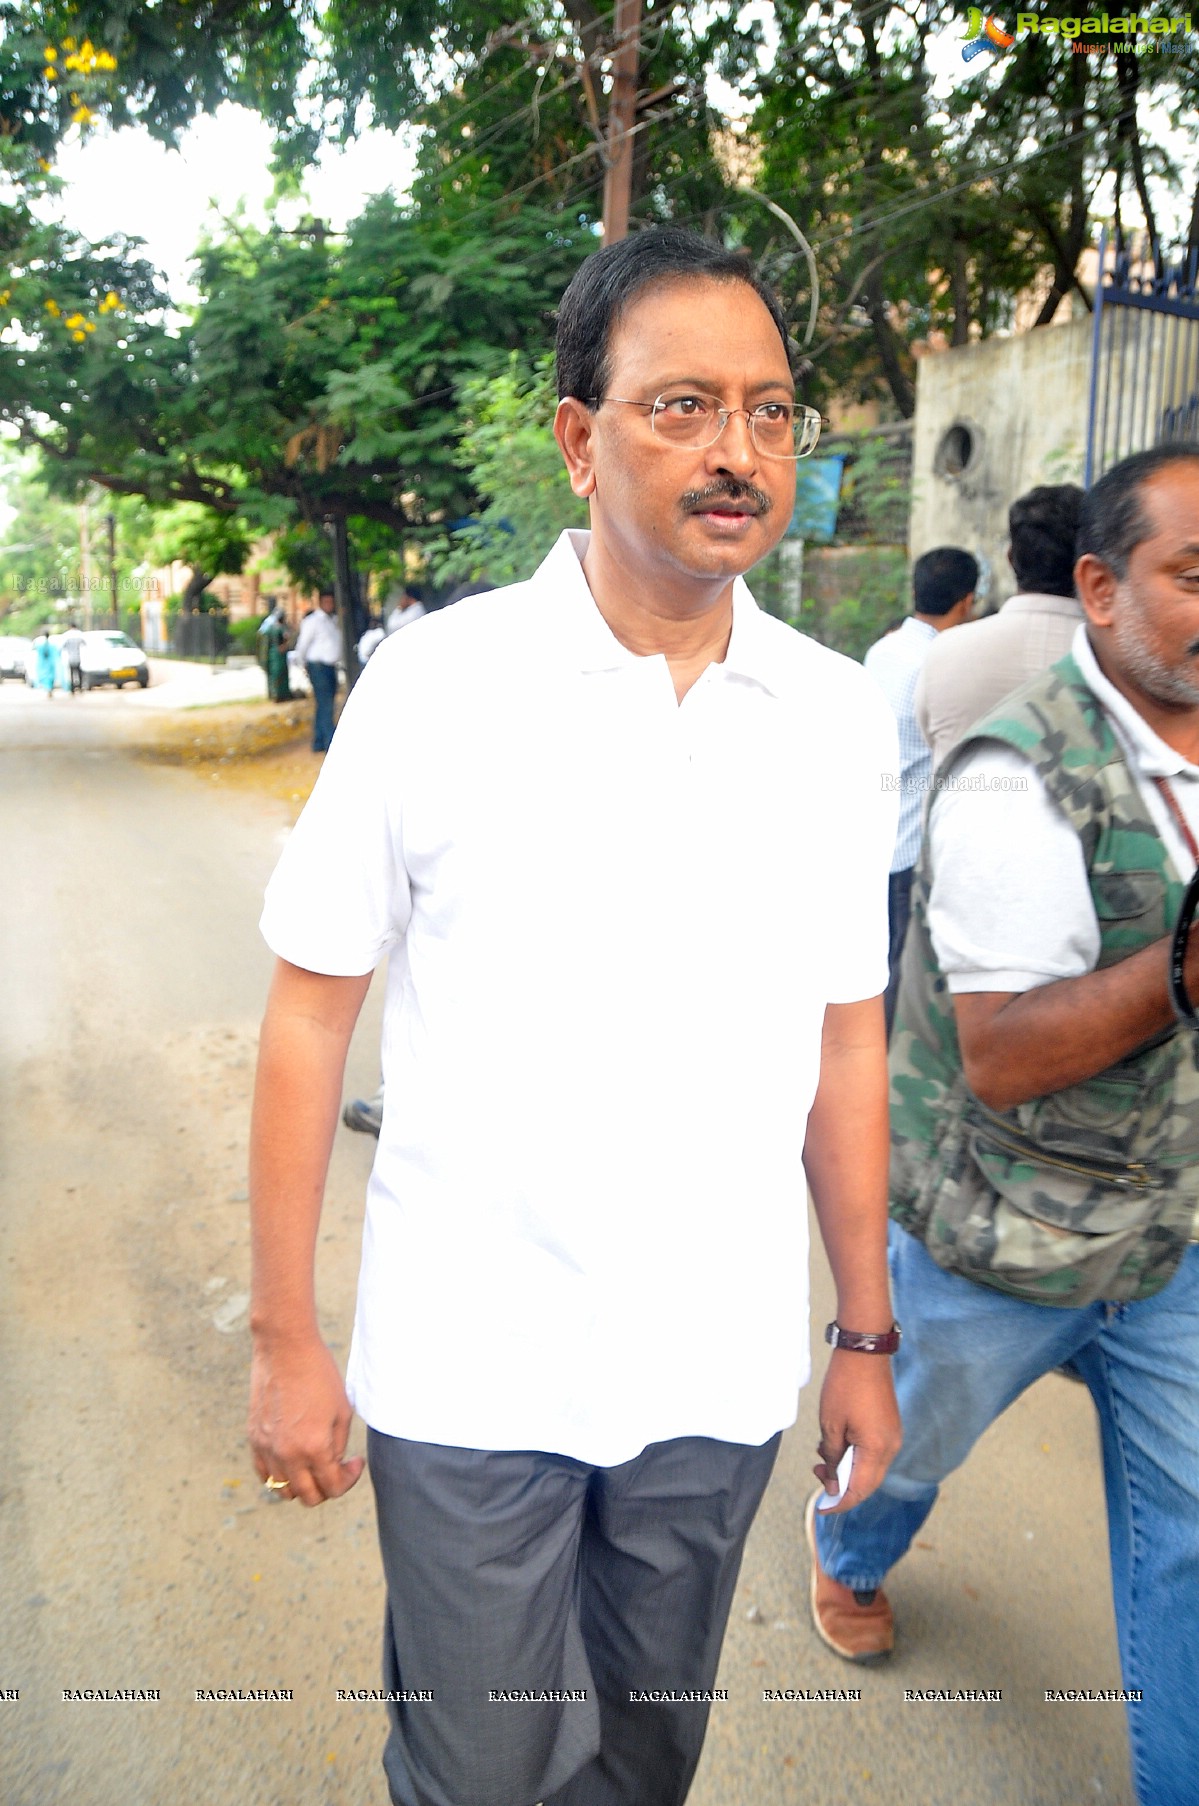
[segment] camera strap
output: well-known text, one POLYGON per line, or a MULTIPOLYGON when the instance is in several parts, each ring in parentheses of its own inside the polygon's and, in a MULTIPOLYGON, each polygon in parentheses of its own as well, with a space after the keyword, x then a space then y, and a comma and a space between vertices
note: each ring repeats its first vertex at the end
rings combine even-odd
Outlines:
POLYGON ((1187 887, 1172 938, 1169 965, 1169 985, 1171 1004, 1178 1019, 1192 1028, 1199 1029, 1199 1015, 1187 989, 1185 978, 1186 954, 1190 929, 1199 910, 1199 844, 1166 777, 1158 775, 1153 779, 1197 867, 1187 887))

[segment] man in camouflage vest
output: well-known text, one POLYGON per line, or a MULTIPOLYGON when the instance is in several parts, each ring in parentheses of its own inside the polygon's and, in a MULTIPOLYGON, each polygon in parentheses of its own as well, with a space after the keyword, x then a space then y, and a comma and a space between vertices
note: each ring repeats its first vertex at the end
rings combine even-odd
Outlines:
MULTIPOLYGON (((1034 1380, 1065 1363, 1090 1387, 1100 1420, 1123 1687, 1143 1692, 1128 1708, 1136 1791, 1144 1806, 1194 1806, 1199 1768, 1199 1212, 1199 1034, 1174 1020, 1168 984, 1169 942, 1186 882, 1199 862, 1199 445, 1173 445, 1130 457, 1101 478, 1084 503, 1074 581, 1086 615, 1070 655, 1011 695, 968 733, 937 776, 917 875, 891 1055, 891 1263, 895 1310, 905 1336, 894 1367, 905 1442, 879 1490, 855 1510, 831 1517, 808 1510, 813 1616, 821 1637, 848 1660, 877 1661, 892 1648, 891 1612, 880 1584, 928 1518, 941 1480, 963 1461, 979 1435, 1034 1380)), ((1186 951, 1186 986, 1199 996, 1199 933, 1186 951)))

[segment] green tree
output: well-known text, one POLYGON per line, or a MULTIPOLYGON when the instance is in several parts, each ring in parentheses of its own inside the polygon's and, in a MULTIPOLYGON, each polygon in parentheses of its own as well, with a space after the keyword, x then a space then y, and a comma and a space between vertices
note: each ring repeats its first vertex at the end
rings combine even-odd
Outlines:
POLYGON ((148 548, 150 558, 157 564, 183 563, 191 568, 191 576, 180 597, 183 614, 204 610, 204 592, 218 575, 241 575, 252 551, 253 531, 243 518, 190 503, 180 503, 160 515, 148 548))
POLYGON ((14 513, 0 537, 0 615, 9 631, 23 632, 30 619, 48 620, 68 607, 92 606, 106 612, 110 606, 112 571, 109 558, 108 515, 113 514, 113 544, 118 593, 126 602, 137 594, 139 567, 144 563, 153 526, 153 512, 138 498, 114 499, 93 486, 72 502, 53 492, 45 483, 37 457, 19 454, 10 448, 0 448, 0 493, 14 513))
POLYGON ((556 400, 551 358, 541 357, 531 366, 514 352, 500 375, 466 384, 463 400, 464 426, 456 453, 483 502, 471 524, 454 533, 443 551, 434 550, 432 564, 438 580, 485 577, 497 585, 529 578, 564 528, 587 526, 587 505, 573 495, 552 429, 556 400))
POLYGON ((885 394, 901 415, 915 407, 911 341, 942 331, 954 345, 1010 324, 1013 299, 1050 272, 1038 325, 1050 322, 1067 292, 1078 291, 1078 259, 1091 238, 1094 195, 1105 173, 1123 171, 1152 219, 1152 189, 1173 179, 1167 160, 1143 144, 1140 120, 1148 88, 1173 94, 1190 119, 1195 111, 1181 57, 1077 56, 1062 36, 1024 34, 1008 55, 972 64, 947 100, 934 94, 927 56, 935 35, 965 36, 964 6, 936 0, 916 10, 896 3, 835 0, 817 14, 789 0, 776 0, 781 40, 774 67, 763 80, 753 131, 762 155, 756 184, 777 198, 800 220, 816 248, 825 303, 810 357, 820 392, 865 398, 885 394))
POLYGON ((171 324, 151 271, 128 252, 41 233, 42 255, 14 275, 21 335, 0 345, 0 416, 42 454, 53 481, 68 494, 90 481, 161 504, 187 502, 244 519, 258 531, 342 518, 365 537, 372 522, 398 542, 427 539, 474 506, 474 490, 456 455, 458 399, 465 383, 501 368, 510 350, 542 351, 551 339, 553 308, 577 262, 594 241, 588 230, 529 206, 505 224, 456 231, 381 195, 339 239, 315 223, 300 232, 255 231, 236 221, 198 256, 201 303, 183 329, 171 324))

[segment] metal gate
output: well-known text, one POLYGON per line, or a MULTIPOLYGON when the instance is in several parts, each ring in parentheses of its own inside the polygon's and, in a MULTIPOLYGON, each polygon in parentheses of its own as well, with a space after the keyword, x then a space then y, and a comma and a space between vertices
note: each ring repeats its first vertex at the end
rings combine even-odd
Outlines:
POLYGON ((1099 240, 1099 274, 1095 295, 1084 485, 1088 487, 1116 462, 1130 453, 1173 440, 1199 438, 1199 246, 1180 253, 1174 262, 1161 260, 1162 274, 1155 273, 1159 258, 1135 260, 1131 251, 1108 256, 1106 229, 1099 240))

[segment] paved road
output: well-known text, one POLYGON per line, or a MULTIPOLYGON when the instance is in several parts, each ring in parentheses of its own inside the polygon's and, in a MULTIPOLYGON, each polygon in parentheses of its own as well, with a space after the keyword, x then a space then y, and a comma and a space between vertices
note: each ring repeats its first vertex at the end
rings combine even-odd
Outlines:
MULTIPOLYGON (((241 1445, 246 1337, 245 1137, 254 1037, 270 966, 255 930, 258 898, 286 829, 277 804, 213 789, 190 772, 136 762, 119 732, 129 704, 107 693, 59 705, 6 685, 0 688, 0 1115, 5 1183, 0 1215, 0 1610, 0 1688, 20 1687, 19 1701, 0 1701, 0 1796, 7 1806, 386 1806, 378 1764, 379 1706, 337 1703, 334 1689, 373 1685, 381 1599, 368 1486, 314 1514, 264 1503, 241 1445), (290 1702, 196 1701, 196 1688, 292 1688, 290 1702), (159 1701, 63 1700, 64 1688, 159 1688, 159 1701)), ((1120 1707, 1045 1705, 1044 1687, 1118 1685, 1095 1437, 1087 1398, 1052 1378, 1014 1407, 951 1485, 919 1548, 894 1578, 903 1645, 889 1670, 858 1674, 826 1653, 807 1627, 801 1515, 815 1434, 810 1391, 748 1547, 721 1674, 731 1699, 717 1707, 692 1806, 951 1806, 1057 1806, 1130 1801, 1120 1707), (1002 1687, 999 1705, 904 1703, 905 1687, 1002 1687), (862 1687, 860 1703, 762 1703, 763 1687, 862 1687)), ((320 1294, 327 1335, 344 1356, 369 1144, 342 1133, 335 1154, 320 1247, 320 1294)), ((350 1060, 353 1087, 373 1086, 378 1024, 371 1000, 350 1060)), ((818 1262, 814 1321, 830 1315, 826 1273, 818 1262)))

